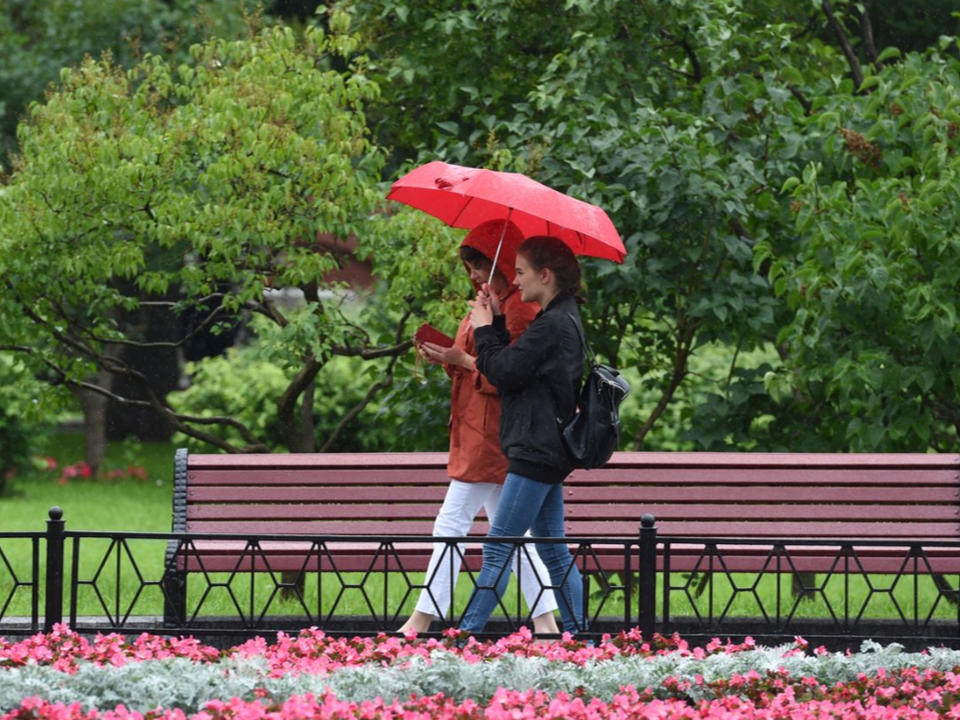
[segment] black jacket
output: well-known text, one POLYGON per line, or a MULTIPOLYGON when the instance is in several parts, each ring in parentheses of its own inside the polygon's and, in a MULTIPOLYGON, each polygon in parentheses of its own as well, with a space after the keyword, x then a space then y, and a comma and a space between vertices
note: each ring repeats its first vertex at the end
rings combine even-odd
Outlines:
POLYGON ((584 355, 575 323, 581 323, 576 300, 568 293, 561 293, 552 300, 546 309, 540 312, 526 330, 511 346, 503 316, 494 317, 494 325, 478 328, 474 333, 479 371, 497 388, 501 399, 500 445, 509 462, 509 471, 541 482, 561 483, 574 468, 562 441, 559 419, 565 420, 573 416, 584 368, 584 355))

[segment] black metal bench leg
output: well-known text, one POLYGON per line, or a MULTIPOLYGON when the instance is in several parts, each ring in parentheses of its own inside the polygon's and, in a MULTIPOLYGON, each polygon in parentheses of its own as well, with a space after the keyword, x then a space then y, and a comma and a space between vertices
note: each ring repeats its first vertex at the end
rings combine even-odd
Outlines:
POLYGON ((176 556, 179 551, 179 543, 171 541, 168 547, 164 573, 162 580, 162 586, 164 598, 164 611, 163 622, 165 627, 182 627, 186 625, 187 585, 187 573, 179 569, 176 556))

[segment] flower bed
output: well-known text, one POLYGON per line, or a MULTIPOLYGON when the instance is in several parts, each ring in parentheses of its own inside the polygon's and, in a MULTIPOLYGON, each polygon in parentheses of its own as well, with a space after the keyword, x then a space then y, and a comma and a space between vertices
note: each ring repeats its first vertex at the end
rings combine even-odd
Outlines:
POLYGON ((293 720, 297 718, 512 720, 543 718, 764 718, 865 717, 878 719, 960 717, 960 652, 940 648, 921 653, 904 653, 900 647, 865 643, 861 653, 834 653, 809 648, 801 638, 793 645, 771 648, 715 641, 702 648, 690 648, 682 639, 657 637, 648 644, 634 631, 588 646, 570 639, 545 647, 532 643, 529 634, 519 633, 496 642, 467 641, 461 648, 453 635, 442 640, 410 641, 396 637, 333 639, 316 630, 305 630, 297 636, 280 635, 274 644, 259 638, 222 653, 191 639, 172 640, 144 634, 131 642, 116 634, 88 640, 60 626, 54 632, 15 643, 0 641, 0 720, 129 720, 171 718, 199 720, 293 720))

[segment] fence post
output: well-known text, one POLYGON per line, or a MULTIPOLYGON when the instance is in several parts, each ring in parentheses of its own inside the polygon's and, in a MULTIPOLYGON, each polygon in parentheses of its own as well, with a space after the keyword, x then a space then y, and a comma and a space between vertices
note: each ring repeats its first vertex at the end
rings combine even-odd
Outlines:
POLYGON ((51 633, 55 624, 62 623, 63 609, 64 561, 64 533, 65 523, 62 509, 56 505, 49 509, 46 536, 46 567, 44 632, 51 633))
POLYGON ((639 550, 639 620, 640 630, 645 641, 651 641, 655 632, 656 626, 655 608, 656 604, 657 569, 656 559, 657 545, 657 533, 654 515, 647 513, 641 519, 639 550))

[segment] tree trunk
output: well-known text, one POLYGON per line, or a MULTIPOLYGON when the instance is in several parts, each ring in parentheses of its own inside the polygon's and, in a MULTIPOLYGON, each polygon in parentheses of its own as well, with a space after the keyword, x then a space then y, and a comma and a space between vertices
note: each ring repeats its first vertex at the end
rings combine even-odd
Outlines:
MULTIPOLYGON (((84 461, 90 466, 93 476, 97 476, 102 468, 106 453, 108 408, 110 401, 108 397, 100 393, 89 390, 79 390, 78 393, 84 417, 84 438, 85 446, 84 461)), ((113 383, 113 374, 101 370, 97 375, 96 380, 97 385, 109 391, 113 383)))

